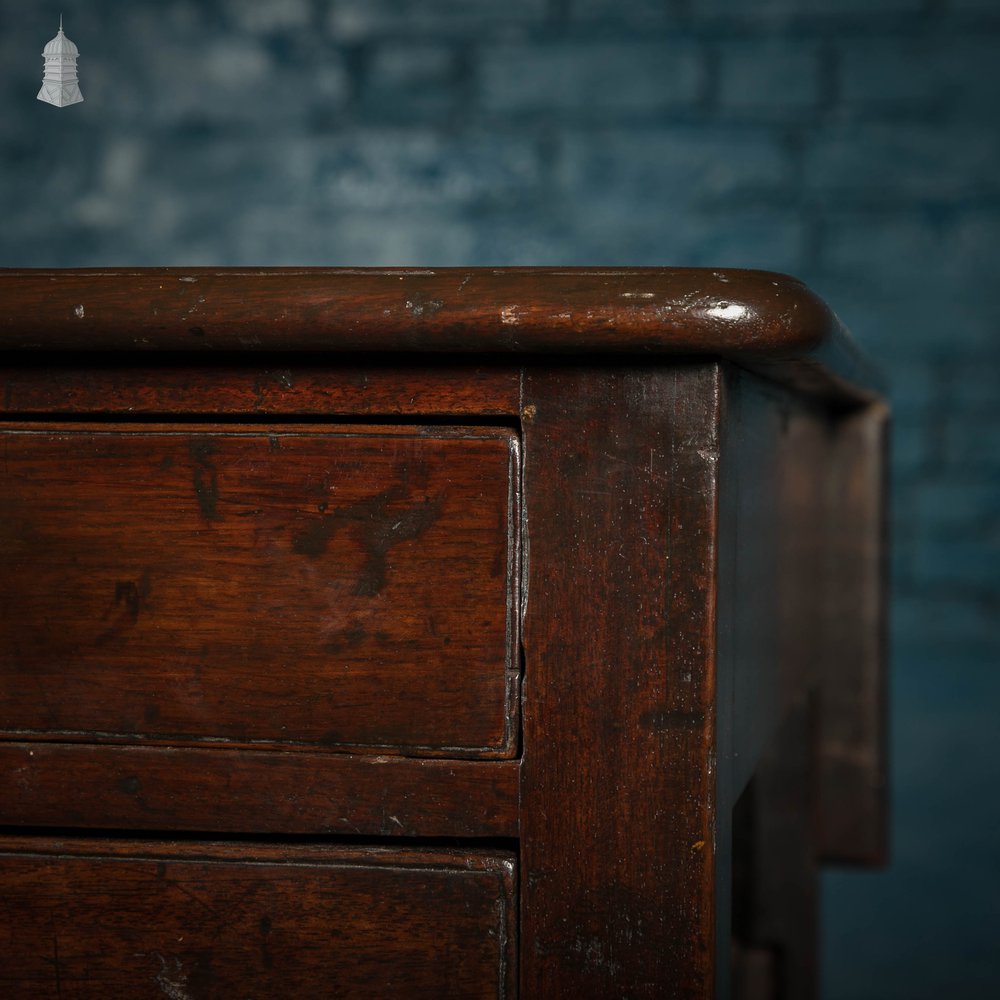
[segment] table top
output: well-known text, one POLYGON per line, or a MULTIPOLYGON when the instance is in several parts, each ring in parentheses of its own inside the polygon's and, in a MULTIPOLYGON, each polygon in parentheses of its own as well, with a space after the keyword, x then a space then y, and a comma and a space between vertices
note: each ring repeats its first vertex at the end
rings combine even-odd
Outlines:
POLYGON ((399 353, 525 355, 613 355, 645 358, 720 357, 812 394, 849 400, 867 400, 879 394, 880 380, 827 305, 801 282, 785 275, 757 270, 674 268, 174 268, 0 269, 0 351, 236 352, 399 353))

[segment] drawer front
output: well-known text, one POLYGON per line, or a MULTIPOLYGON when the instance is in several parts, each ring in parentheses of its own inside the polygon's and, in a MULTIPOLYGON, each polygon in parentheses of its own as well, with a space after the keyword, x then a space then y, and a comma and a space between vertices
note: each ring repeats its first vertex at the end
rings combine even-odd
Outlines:
POLYGON ((333 997, 378 1000, 389 998, 501 998, 515 995, 513 914, 515 863, 511 855, 472 853, 295 848, 185 844, 144 849, 140 843, 25 841, 0 846, 0 938, 3 943, 0 994, 8 998, 68 997, 101 1000, 176 997, 302 998, 333 997))
POLYGON ((251 744, 461 756, 511 756, 516 732, 516 565, 517 441, 506 429, 394 428, 390 429, 66 427, 7 426, 0 431, 0 732, 19 738, 251 744))

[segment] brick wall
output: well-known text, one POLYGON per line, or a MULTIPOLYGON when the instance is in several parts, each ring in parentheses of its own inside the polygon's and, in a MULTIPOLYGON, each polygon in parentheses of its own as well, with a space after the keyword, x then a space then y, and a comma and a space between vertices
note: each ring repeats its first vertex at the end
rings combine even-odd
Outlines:
POLYGON ((996 995, 995 928, 1000 925, 998 654, 1000 527, 1000 240, 1000 129, 997 118, 1000 15, 998 0, 146 0, 62 0, 59 5, 0 0, 0 265, 227 264, 681 264, 767 267, 797 273, 824 294, 890 375, 896 415, 894 531, 895 864, 887 873, 834 875, 827 880, 826 978, 831 999, 996 995), (59 111, 36 101, 43 45, 52 35, 60 9, 81 53, 82 105, 59 111))

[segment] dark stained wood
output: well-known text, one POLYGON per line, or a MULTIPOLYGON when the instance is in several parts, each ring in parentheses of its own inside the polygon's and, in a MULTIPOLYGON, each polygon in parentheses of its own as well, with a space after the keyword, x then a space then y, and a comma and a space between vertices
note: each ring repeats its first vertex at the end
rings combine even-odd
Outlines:
MULTIPOLYGON (((805 403, 785 389, 733 368, 692 365, 661 369, 529 369, 525 381, 525 541, 530 560, 526 585, 524 747, 522 782, 522 989, 526 996, 726 996, 730 987, 732 809, 748 780, 756 773, 754 877, 746 943, 776 957, 767 969, 777 996, 808 998, 816 989, 818 851, 815 803, 824 788, 817 762, 817 703, 832 677, 824 675, 831 591, 844 583, 831 560, 830 505, 844 503, 830 461, 852 414, 805 403)), ((838 623, 843 632, 867 634, 864 614, 838 623)), ((867 804, 843 797, 848 812, 867 804)))
MULTIPOLYGON (((771 743, 789 706, 822 684, 820 663, 832 638, 824 623, 826 595, 842 582, 832 573, 830 525, 831 479, 831 447, 839 438, 843 422, 851 418, 844 411, 816 405, 776 385, 729 366, 725 371, 720 482, 719 637, 720 708, 732 722, 727 728, 732 745, 719 745, 720 777, 731 781, 730 798, 737 799, 771 743)), ((861 628, 859 622, 842 622, 844 630, 861 628)))
POLYGON ((742 845, 747 877, 733 930, 740 944, 734 978, 734 1000, 810 1000, 819 994, 819 876, 816 850, 815 805, 817 790, 815 701, 804 689, 786 708, 782 720, 758 763, 748 791, 749 800, 742 845))
POLYGON ((825 643, 821 664, 819 812, 820 852, 826 861, 877 866, 887 861, 889 832, 887 790, 888 782, 887 546, 888 410, 880 402, 843 415, 831 440, 826 515, 827 556, 830 567, 830 588, 816 605, 823 620, 825 643))
POLYGON ((823 407, 773 385, 731 371, 726 394, 726 441, 723 482, 743 523, 732 549, 742 569, 731 585, 720 582, 720 590, 730 594, 735 646, 744 666, 751 655, 754 669, 734 671, 737 751, 735 795, 749 777, 747 762, 757 759, 776 723, 775 698, 797 699, 808 689, 816 696, 817 772, 812 778, 816 792, 817 855, 829 861, 864 864, 884 863, 887 847, 887 722, 885 618, 886 409, 880 402, 847 410, 823 407), (765 711, 761 694, 769 689, 771 708, 765 711))
POLYGON ((526 587, 524 740, 521 809, 523 890, 521 900, 522 994, 527 997, 647 998, 712 996, 715 979, 714 872, 715 858, 715 561, 720 372, 707 364, 660 369, 618 368, 529 371, 525 381, 525 532, 529 563, 526 587))
POLYGON ((280 358, 271 366, 239 364, 232 360, 202 358, 198 364, 160 355, 153 366, 135 361, 95 364, 92 356, 72 363, 48 355, 32 364, 0 366, 0 413, 24 415, 51 413, 141 415, 188 414, 341 416, 460 417, 517 416, 520 387, 520 367, 499 365, 443 364, 429 370, 371 359, 366 363, 334 365, 327 361, 280 358))
POLYGON ((405 351, 447 353, 619 353, 712 355, 765 367, 770 376, 835 396, 869 395, 874 376, 826 305, 795 278, 761 271, 668 268, 358 269, 334 268, 291 269, 150 269, 0 270, 0 350, 139 351, 405 351))
POLYGON ((784 490, 789 468, 788 432, 793 421, 811 420, 792 396, 737 369, 726 368, 722 396, 723 419, 721 433, 718 573, 719 711, 725 720, 717 744, 720 786, 729 810, 744 788, 780 722, 787 700, 803 683, 803 669, 809 670, 809 660, 789 661, 786 645, 790 633, 798 630, 796 607, 787 601, 809 604, 809 580, 785 581, 804 540, 785 503, 784 490))
POLYGON ((0 432, 4 476, 0 488, 0 554, 7 570, 0 579, 0 719, 5 732, 20 737, 290 745, 468 756, 511 756, 516 745, 518 658, 515 626, 518 441, 509 430, 493 429, 165 428, 7 425, 0 432))
POLYGON ((0 938, 5 944, 0 968, 0 992, 6 998, 66 997, 112 1000, 116 998, 277 997, 285 998, 348 997, 357 1000, 475 998, 498 1000, 515 996, 514 907, 516 866, 512 855, 473 852, 218 845, 0 839, 0 938))
POLYGON ((518 794, 519 762, 415 759, 381 756, 153 747, 0 742, 0 826, 97 828, 101 829, 400 837, 515 838, 519 833, 518 794))
MULTIPOLYGON (((750 879, 737 903, 738 960, 733 983, 738 997, 816 997, 818 988, 818 867, 831 842, 838 844, 837 860, 879 862, 877 846, 884 824, 884 702, 881 687, 885 669, 880 639, 881 407, 827 408, 731 368, 724 382, 721 468, 719 591, 719 690, 731 692, 719 705, 718 809, 731 808, 752 776, 752 805, 745 811, 743 835, 750 843, 735 846, 750 879)), ((730 924, 722 910, 730 896, 724 874, 727 845, 719 864, 720 936, 730 924)))
POLYGON ((884 412, 871 374, 830 311, 796 280, 762 271, 535 269, 0 271, 0 579, 0 826, 34 831, 0 843, 0 912, 0 995, 65 995, 104 975, 93 996, 323 996, 523 996, 529 1000, 751 997, 803 1000, 814 994, 818 861, 878 861, 884 845, 884 412), (177 831, 229 842, 166 842, 177 831), (323 837, 323 843, 278 846, 293 836, 323 837))
POLYGON ((729 951, 718 953, 719 981, 731 980, 735 1000, 807 999, 815 996, 816 979, 818 875, 814 839, 815 752, 814 716, 808 714, 817 686, 817 659, 823 655, 824 634, 817 619, 818 596, 826 585, 824 494, 828 478, 822 464, 833 419, 826 409, 808 405, 781 387, 729 368, 724 381, 721 459, 718 631, 719 716, 717 770, 719 860, 716 874, 717 940, 734 936, 732 970, 729 951), (741 818, 733 831, 734 814, 741 818))
POLYGON ((745 885, 748 873, 756 874, 756 854, 747 848, 748 835, 758 815, 754 810, 734 832, 734 815, 743 796, 748 782, 761 765, 761 755, 772 743, 792 691, 802 686, 800 678, 786 676, 785 650, 784 575, 789 567, 788 553, 795 547, 784 543, 787 515, 782 493, 787 454, 785 429, 792 418, 792 405, 776 385, 763 383, 729 367, 723 373, 720 404, 723 415, 720 432, 717 573, 716 823, 715 836, 717 851, 715 872, 717 996, 745 999, 776 995, 780 966, 771 949, 750 947, 756 942, 745 929, 747 911, 753 912, 755 884, 745 885))

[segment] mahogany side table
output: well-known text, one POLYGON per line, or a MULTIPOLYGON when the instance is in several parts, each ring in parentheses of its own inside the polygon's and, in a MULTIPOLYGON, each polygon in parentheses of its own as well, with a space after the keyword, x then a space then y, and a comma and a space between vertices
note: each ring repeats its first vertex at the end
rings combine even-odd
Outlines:
POLYGON ((766 272, 669 269, 0 270, 0 996, 17 997, 595 998, 809 997, 816 991, 816 869, 821 862, 879 863, 885 848, 883 546, 885 409, 876 380, 827 307, 796 280, 766 272))

